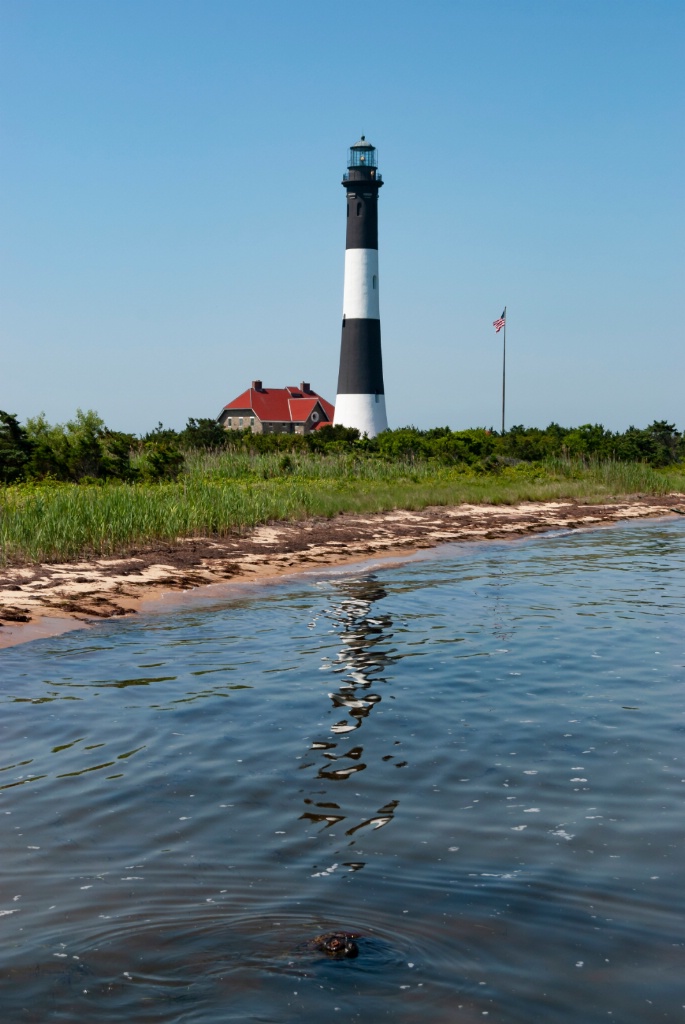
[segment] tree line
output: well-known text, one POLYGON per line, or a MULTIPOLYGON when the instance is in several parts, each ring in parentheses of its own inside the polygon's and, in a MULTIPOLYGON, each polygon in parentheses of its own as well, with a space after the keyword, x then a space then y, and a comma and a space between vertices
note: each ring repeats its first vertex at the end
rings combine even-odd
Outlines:
POLYGON ((608 460, 644 463, 657 468, 685 462, 685 435, 663 419, 645 428, 629 427, 625 432, 613 432, 596 423, 568 429, 554 423, 543 429, 518 425, 503 433, 483 428, 455 431, 446 426, 423 430, 410 426, 386 431, 374 438, 361 437, 356 429, 328 425, 308 435, 276 434, 254 434, 250 431, 224 431, 213 418, 190 418, 181 432, 159 425, 141 437, 109 429, 96 412, 78 410, 73 420, 51 426, 42 414, 21 425, 16 416, 0 410, 0 482, 9 483, 51 480, 82 483, 110 480, 129 482, 175 480, 183 470, 186 453, 191 450, 217 451, 230 448, 259 453, 277 451, 286 453, 301 450, 324 454, 342 452, 386 460, 428 460, 443 465, 462 465, 486 472, 522 462, 538 462, 551 458, 574 458, 590 461, 608 460))

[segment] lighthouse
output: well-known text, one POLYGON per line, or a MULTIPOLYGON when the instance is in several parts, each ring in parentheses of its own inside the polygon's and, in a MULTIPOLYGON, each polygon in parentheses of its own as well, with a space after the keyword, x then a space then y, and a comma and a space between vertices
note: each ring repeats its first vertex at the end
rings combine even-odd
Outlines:
POLYGON ((341 352, 334 423, 355 428, 371 437, 386 429, 387 422, 382 365, 379 296, 378 253, 378 195, 383 182, 377 167, 377 150, 362 135, 361 139, 350 147, 347 172, 343 176, 342 183, 346 190, 347 220, 341 352))

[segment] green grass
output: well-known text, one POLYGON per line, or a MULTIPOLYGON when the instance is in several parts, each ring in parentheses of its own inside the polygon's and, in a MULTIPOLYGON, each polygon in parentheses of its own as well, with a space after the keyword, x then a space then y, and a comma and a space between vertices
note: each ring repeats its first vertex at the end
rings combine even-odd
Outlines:
POLYGON ((263 522, 335 515, 340 512, 363 513, 399 509, 418 509, 428 505, 501 504, 574 498, 580 501, 601 501, 629 494, 685 493, 685 467, 657 471, 641 464, 609 462, 589 466, 576 462, 558 460, 543 464, 521 464, 492 473, 477 472, 466 467, 441 467, 427 461, 386 461, 343 454, 323 456, 304 453, 251 455, 241 452, 195 453, 189 456, 184 474, 176 483, 84 485, 62 484, 17 485, 0 488, 0 564, 67 561, 130 553, 158 541, 173 542, 183 537, 237 534, 263 522))

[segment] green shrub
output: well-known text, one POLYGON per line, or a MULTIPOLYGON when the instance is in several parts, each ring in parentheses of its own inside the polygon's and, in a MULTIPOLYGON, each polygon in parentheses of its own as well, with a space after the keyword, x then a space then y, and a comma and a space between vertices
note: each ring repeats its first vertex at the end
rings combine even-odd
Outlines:
POLYGON ((144 446, 142 458, 137 468, 143 479, 150 482, 159 481, 173 481, 177 479, 183 468, 185 459, 183 453, 172 442, 168 442, 163 441, 148 441, 144 446))
POLYGON ((11 483, 24 478, 31 458, 32 450, 32 444, 25 429, 21 427, 16 416, 0 410, 0 482, 11 483))

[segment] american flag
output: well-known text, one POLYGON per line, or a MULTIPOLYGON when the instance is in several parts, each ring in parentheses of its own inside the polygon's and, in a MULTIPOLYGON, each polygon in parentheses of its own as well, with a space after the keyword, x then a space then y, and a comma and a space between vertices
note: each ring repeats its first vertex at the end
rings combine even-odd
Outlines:
POLYGON ((492 322, 497 334, 505 325, 506 321, 506 306, 502 313, 501 317, 492 322))

